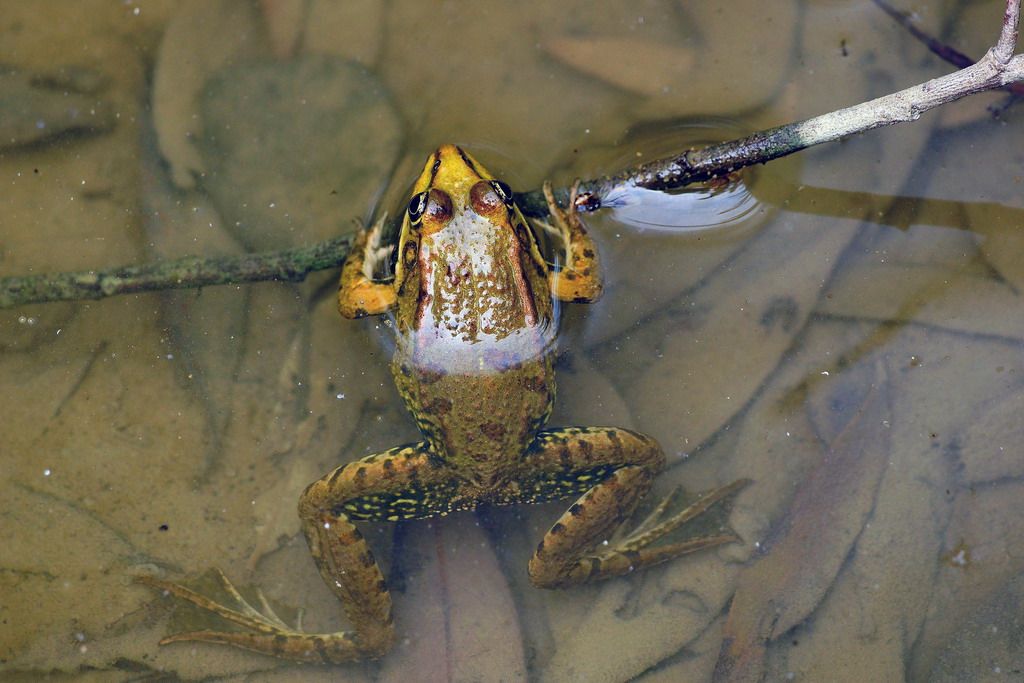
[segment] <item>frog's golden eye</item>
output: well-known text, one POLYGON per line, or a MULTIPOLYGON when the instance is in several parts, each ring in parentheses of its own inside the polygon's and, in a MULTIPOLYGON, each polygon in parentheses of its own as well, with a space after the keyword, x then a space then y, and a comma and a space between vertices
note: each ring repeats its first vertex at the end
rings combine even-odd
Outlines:
POLYGON ((505 204, 506 206, 511 207, 514 202, 513 194, 511 189, 505 182, 498 180, 494 180, 490 182, 494 190, 505 204))
POLYGON ((422 192, 413 196, 408 206, 408 215, 411 223, 415 225, 419 223, 426 209, 428 196, 428 192, 422 192))

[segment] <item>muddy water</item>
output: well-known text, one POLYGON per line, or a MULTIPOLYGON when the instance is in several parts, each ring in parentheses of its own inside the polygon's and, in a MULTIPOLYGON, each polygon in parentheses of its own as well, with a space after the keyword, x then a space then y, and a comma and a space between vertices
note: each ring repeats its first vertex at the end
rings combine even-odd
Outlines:
MULTIPOLYGON (((0 311, 0 488, 0 665, 9 677, 131 679, 162 671, 188 679, 258 674, 261 680, 610 680, 676 681, 763 675, 769 680, 1001 680, 1024 667, 1019 646, 1022 357, 1024 260, 1019 107, 991 114, 1006 98, 984 94, 896 128, 877 131, 761 168, 746 180, 742 220, 682 220, 710 204, 681 204, 592 216, 590 224, 610 272, 601 303, 565 308, 555 424, 620 425, 656 436, 670 458, 656 494, 681 485, 692 495, 742 477, 753 483, 693 534, 733 527, 742 542, 600 585, 548 594, 527 585, 525 560, 564 504, 365 530, 393 585, 400 642, 382 664, 309 669, 214 645, 156 645, 169 632, 220 625, 130 582, 141 572, 183 579, 219 566, 247 592, 258 585, 284 619, 321 629, 343 628, 342 616, 310 562, 294 511, 301 488, 336 465, 417 438, 386 371, 388 332, 380 321, 342 322, 333 310, 333 272, 299 285, 254 285, 0 311)), ((377 211, 396 211, 425 151, 446 140, 464 145, 518 190, 607 172, 663 153, 694 130, 755 130, 850 105, 950 71, 868 2, 739 2, 723 7, 665 0, 640 4, 374 3, 169 3, 61 2, 7 7, 0 21, 0 61, 21 70, 4 88, 18 95, 2 116, 18 122, 14 141, 0 141, 0 274, 96 268, 192 253, 234 253, 308 242, 348 230, 377 211)), ((915 5, 921 24, 969 55, 980 56, 997 33, 1000 2, 915 5)))

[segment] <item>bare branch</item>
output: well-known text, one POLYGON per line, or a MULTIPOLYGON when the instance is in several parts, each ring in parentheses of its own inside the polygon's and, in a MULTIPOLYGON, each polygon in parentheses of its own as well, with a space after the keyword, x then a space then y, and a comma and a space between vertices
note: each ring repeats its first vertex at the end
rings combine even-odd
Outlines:
MULTIPOLYGON (((669 190, 730 173, 742 167, 768 161, 817 145, 883 126, 917 120, 922 113, 941 105, 980 92, 995 89, 1024 79, 1024 55, 1001 61, 996 56, 998 48, 992 48, 981 60, 961 70, 877 99, 799 122, 756 133, 746 138, 687 152, 677 156, 652 162, 632 171, 583 184, 583 189, 603 198, 624 186, 633 185, 656 190, 669 190)), ((1000 41, 1015 39, 1020 0, 1009 0, 1000 41)))

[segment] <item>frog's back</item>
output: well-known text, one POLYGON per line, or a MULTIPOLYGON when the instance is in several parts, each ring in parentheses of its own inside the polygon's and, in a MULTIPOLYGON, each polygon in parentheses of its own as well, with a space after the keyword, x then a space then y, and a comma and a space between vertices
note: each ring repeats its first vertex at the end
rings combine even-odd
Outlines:
POLYGON ((554 382, 550 356, 545 355, 493 372, 450 373, 435 367, 418 366, 396 355, 393 366, 396 385, 434 453, 463 477, 479 484, 482 490, 493 488, 493 484, 503 479, 503 473, 514 468, 539 429, 548 421, 554 394, 554 382))
POLYGON ((397 300, 395 326, 398 336, 393 372, 398 388, 437 456, 460 475, 486 486, 500 479, 504 470, 512 469, 548 418, 554 391, 550 354, 557 328, 548 267, 540 254, 535 235, 512 199, 512 191, 460 148, 448 144, 438 149, 428 160, 415 187, 400 237, 396 270, 397 300))
POLYGON ((399 339, 393 368, 396 384, 435 454, 466 479, 477 482, 482 490, 491 490, 515 465, 549 416, 555 390, 550 356, 556 332, 554 304, 550 295, 546 269, 538 268, 514 231, 470 213, 455 217, 444 230, 421 238, 419 269, 405 286, 415 285, 418 293, 398 325, 399 339))

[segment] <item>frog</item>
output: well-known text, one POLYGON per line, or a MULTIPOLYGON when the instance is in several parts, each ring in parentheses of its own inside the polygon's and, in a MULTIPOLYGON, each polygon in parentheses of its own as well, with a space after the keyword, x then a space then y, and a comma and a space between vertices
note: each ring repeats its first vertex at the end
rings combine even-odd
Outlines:
POLYGON ((666 496, 644 520, 626 533, 626 526, 667 460, 655 438, 621 427, 547 427, 555 396, 554 361, 560 304, 596 302, 604 287, 597 246, 575 208, 587 202, 574 183, 567 208, 559 205, 549 182, 542 189, 553 224, 527 221, 509 187, 457 144, 438 147, 429 157, 413 187, 393 253, 381 245, 385 218, 358 232, 339 278, 338 309, 346 319, 385 314, 397 334, 391 369, 395 385, 424 438, 340 466, 306 487, 298 504, 304 535, 323 581, 340 602, 350 624, 349 630, 314 634, 286 625, 260 593, 261 611, 249 604, 221 571, 216 574, 234 605, 223 604, 181 584, 149 576, 141 581, 239 625, 240 630, 182 632, 165 637, 160 644, 187 641, 221 643, 290 660, 336 664, 380 658, 396 640, 391 596, 380 566, 356 523, 426 519, 479 508, 577 498, 542 537, 526 567, 530 582, 540 588, 564 588, 628 574, 687 554, 739 540, 730 530, 675 542, 655 543, 745 485, 743 479, 708 492, 679 512, 668 513, 678 489, 666 496), (563 257, 550 264, 541 252, 540 229, 559 239, 563 257), (375 277, 382 263, 392 263, 390 278, 375 277))

